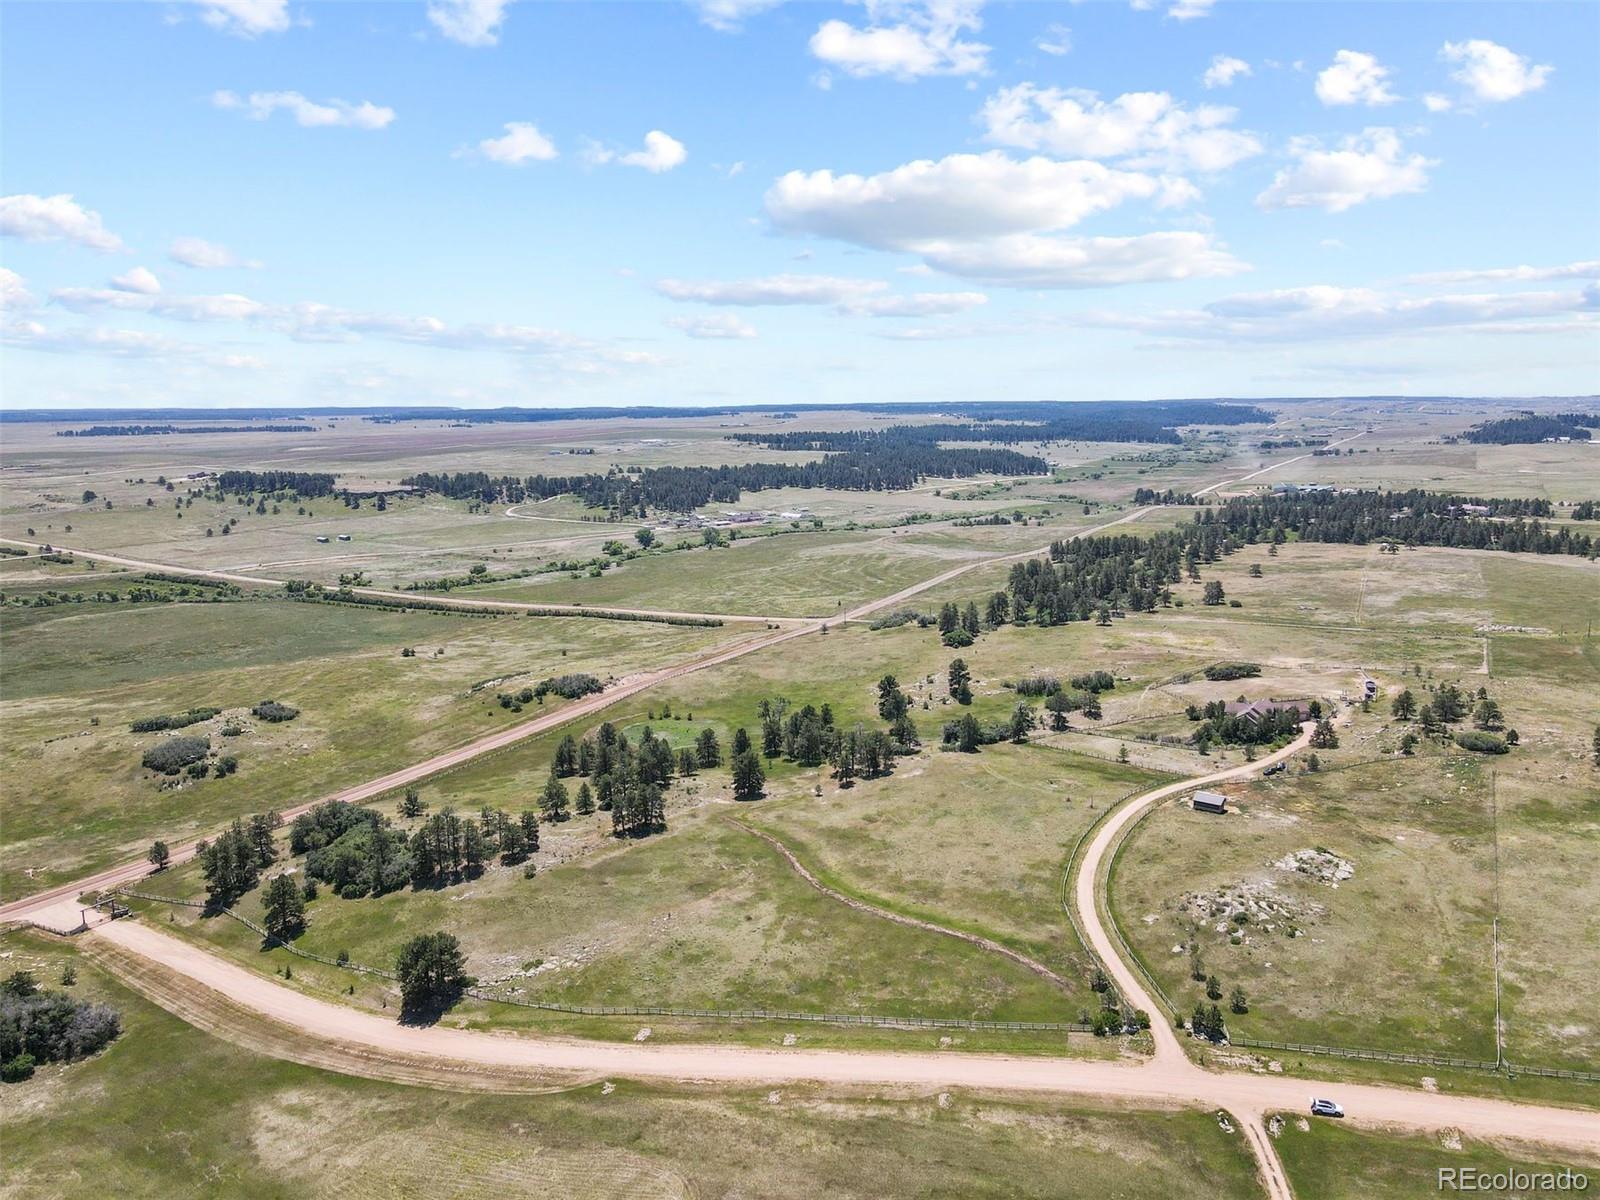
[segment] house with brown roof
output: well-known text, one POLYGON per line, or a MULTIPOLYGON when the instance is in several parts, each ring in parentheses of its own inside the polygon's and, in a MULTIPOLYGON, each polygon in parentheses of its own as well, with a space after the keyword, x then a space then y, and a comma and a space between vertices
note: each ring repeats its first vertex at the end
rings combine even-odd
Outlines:
POLYGON ((1228 702, 1225 707, 1226 715, 1242 717, 1253 725, 1265 718, 1284 712, 1291 712, 1296 721, 1306 720, 1309 712, 1309 701, 1304 698, 1270 698, 1243 702, 1228 702))

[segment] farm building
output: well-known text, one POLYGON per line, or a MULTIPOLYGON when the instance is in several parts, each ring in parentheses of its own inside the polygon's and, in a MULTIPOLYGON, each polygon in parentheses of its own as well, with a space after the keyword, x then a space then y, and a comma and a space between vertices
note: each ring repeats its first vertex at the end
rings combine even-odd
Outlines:
POLYGON ((1226 813, 1227 797, 1222 794, 1206 790, 1199 790, 1192 796, 1192 806, 1195 811, 1218 813, 1226 813))
POLYGON ((1305 720, 1309 711, 1309 701, 1303 698, 1270 698, 1244 702, 1228 702, 1224 708, 1228 716, 1241 716, 1252 724, 1257 724, 1265 717, 1281 712, 1292 712, 1296 720, 1305 720))

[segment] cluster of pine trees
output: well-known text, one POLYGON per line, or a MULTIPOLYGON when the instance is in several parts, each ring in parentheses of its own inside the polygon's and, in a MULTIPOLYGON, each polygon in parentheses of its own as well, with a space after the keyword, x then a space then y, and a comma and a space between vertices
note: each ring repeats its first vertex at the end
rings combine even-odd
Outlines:
POLYGON ((601 724, 592 736, 580 740, 567 734, 557 746, 541 805, 550 820, 565 820, 570 802, 564 780, 576 776, 582 777, 577 798, 577 811, 584 815, 597 809, 611 813, 613 833, 619 837, 638 837, 667 830, 663 794, 675 775, 692 776, 701 768, 720 764, 721 756, 714 731, 708 727, 701 735, 696 749, 674 753, 669 743, 646 726, 634 744, 609 721, 601 724))
POLYGON ((1590 428, 1600 428, 1600 413, 1567 412, 1549 415, 1535 415, 1530 413, 1481 423, 1460 435, 1461 440, 1476 444, 1528 444, 1541 442, 1548 438, 1569 438, 1574 441, 1586 441, 1591 439, 1590 428))
POLYGON ((284 823, 276 811, 252 816, 246 821, 237 820, 213 842, 200 841, 195 850, 207 885, 208 902, 214 907, 225 907, 257 885, 262 870, 276 861, 275 830, 284 823))
POLYGON ((616 470, 578 475, 491 476, 484 472, 420 473, 404 481, 419 490, 489 504, 514 504, 561 495, 577 495, 587 506, 643 516, 650 510, 686 512, 710 503, 735 503, 743 492, 780 488, 824 488, 855 491, 906 490, 925 478, 967 478, 979 475, 1047 475, 1049 465, 1040 458, 1001 448, 946 448, 930 442, 912 441, 826 455, 817 461, 799 464, 757 463, 734 466, 650 467, 634 473, 616 470))
POLYGON ((290 492, 302 498, 313 498, 333 495, 337 487, 334 474, 276 470, 228 470, 220 473, 215 482, 218 493, 239 495, 290 492))

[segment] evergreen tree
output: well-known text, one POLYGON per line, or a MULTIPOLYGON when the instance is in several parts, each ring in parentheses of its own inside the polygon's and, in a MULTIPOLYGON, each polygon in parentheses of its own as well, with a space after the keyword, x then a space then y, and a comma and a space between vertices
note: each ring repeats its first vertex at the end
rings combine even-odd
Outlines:
POLYGON ((759 759, 753 752, 747 751, 743 754, 735 757, 732 765, 734 798, 740 801, 752 801, 760 798, 763 792, 765 775, 759 759))
MULTIPOLYGON (((576 797, 575 810, 579 815, 591 815, 595 810, 595 803, 592 790, 586 780, 580 784, 576 797)), ((683 754, 689 759, 692 767, 692 754, 686 749, 683 754)))
POLYGON ((560 778, 552 772, 547 780, 539 801, 541 813, 545 821, 558 822, 566 819, 569 797, 566 789, 560 778))
POLYGON ((951 661, 948 670, 948 692, 951 698, 964 705, 972 703, 972 694, 970 688, 970 671, 963 658, 957 658, 951 661))
POLYGON ((708 726, 698 736, 696 746, 696 756, 701 769, 710 769, 720 766, 722 761, 721 749, 714 730, 708 726))
POLYGON ((434 1018, 455 1003, 463 991, 474 982, 465 972, 465 960, 456 937, 442 931, 415 936, 403 946, 397 958, 396 973, 402 996, 402 1020, 426 1020, 434 1018))
MULTIPOLYGON (((750 737, 746 729, 741 726, 735 730, 731 745, 733 754, 740 754, 750 750, 752 745, 750 737)), ((826 723, 831 724, 831 714, 828 710, 828 706, 824 705, 824 715, 826 723)))
POLYGON ((569 777, 578 773, 578 765, 579 751, 574 737, 569 733, 562 738, 555 751, 552 768, 554 774, 560 777, 569 777))
POLYGON ((1417 706, 1413 693, 1408 689, 1403 689, 1391 700, 1391 714, 1398 720, 1409 720, 1416 714, 1417 706))
POLYGON ((286 942, 298 936, 305 928, 305 902, 300 889, 287 874, 279 874, 267 885, 263 897, 263 924, 269 936, 277 941, 286 942))

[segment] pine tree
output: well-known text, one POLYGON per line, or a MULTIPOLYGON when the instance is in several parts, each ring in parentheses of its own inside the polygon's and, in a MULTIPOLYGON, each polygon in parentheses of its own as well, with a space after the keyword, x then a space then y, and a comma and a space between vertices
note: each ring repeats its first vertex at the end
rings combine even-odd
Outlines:
POLYGON ((970 671, 963 658, 957 658, 951 661, 948 670, 948 691, 951 698, 964 705, 968 705, 973 701, 970 686, 970 671))
MULTIPOLYGON (((740 754, 750 750, 752 745, 750 737, 746 729, 741 726, 735 730, 731 745, 733 754, 740 754)), ((825 716, 829 715, 826 704, 824 708, 825 716)), ((831 719, 825 722, 831 724, 831 719)))
MULTIPOLYGON (((580 815, 591 815, 595 810, 595 804, 593 794, 587 781, 580 783, 576 799, 575 810, 580 815)), ((685 750, 684 755, 693 759, 689 751, 685 750)))
POLYGON ((553 773, 548 778, 540 798, 540 809, 545 821, 558 822, 566 819, 569 799, 566 789, 560 778, 553 773))
POLYGON ((720 766, 722 761, 721 749, 714 730, 708 726, 698 736, 696 746, 697 758, 700 769, 710 769, 720 766))
POLYGON ((747 751, 734 759, 732 764, 734 796, 736 800, 745 801, 757 800, 762 795, 765 781, 765 775, 759 759, 753 752, 747 751))

